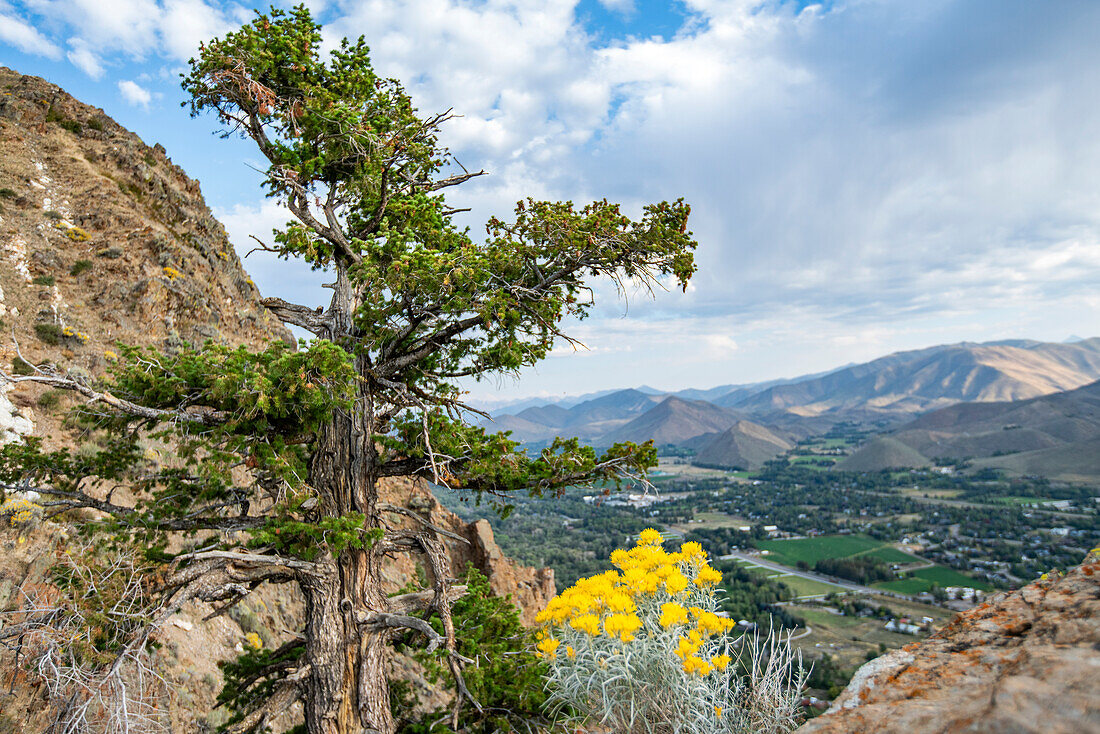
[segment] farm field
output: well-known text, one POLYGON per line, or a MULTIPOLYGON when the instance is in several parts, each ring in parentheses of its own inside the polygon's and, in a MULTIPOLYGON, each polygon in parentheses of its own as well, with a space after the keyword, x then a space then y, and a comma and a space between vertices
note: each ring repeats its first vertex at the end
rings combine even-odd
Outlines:
POLYGON ((761 541, 757 543, 759 548, 769 551, 768 560, 792 566, 796 566, 800 560, 812 566, 819 560, 836 558, 843 558, 888 547, 886 543, 861 535, 832 535, 797 539, 761 541))
POLYGON ((812 455, 808 456, 802 455, 794 455, 789 457, 790 464, 803 466, 810 469, 823 471, 831 468, 836 462, 835 458, 830 456, 822 456, 812 455))
POLYGON ((899 490, 901 495, 909 497, 925 497, 939 499, 956 499, 963 493, 961 490, 953 489, 945 489, 913 487, 908 487, 899 490))
POLYGON ((870 551, 854 554, 857 556, 874 558, 887 563, 896 564, 908 564, 921 562, 922 559, 889 546, 884 546, 870 551))
POLYGON ((696 513, 690 523, 678 523, 668 526, 678 531, 684 533, 699 529, 725 528, 752 525, 752 522, 740 517, 720 512, 706 511, 696 513))
POLYGON ((844 590, 843 588, 834 585, 779 572, 745 561, 739 560, 735 562, 750 572, 781 583, 788 587, 799 597, 818 596, 844 590))
POLYGON ((876 588, 902 593, 913 594, 931 590, 933 584, 943 587, 955 586, 970 587, 982 590, 989 590, 993 588, 985 581, 970 577, 952 569, 942 566, 935 566, 915 571, 905 578, 887 582, 880 582, 872 585, 876 588))
POLYGON ((792 589, 799 598, 804 597, 825 595, 840 590, 840 587, 825 583, 792 575, 781 575, 777 576, 772 576, 773 580, 777 581, 792 589))

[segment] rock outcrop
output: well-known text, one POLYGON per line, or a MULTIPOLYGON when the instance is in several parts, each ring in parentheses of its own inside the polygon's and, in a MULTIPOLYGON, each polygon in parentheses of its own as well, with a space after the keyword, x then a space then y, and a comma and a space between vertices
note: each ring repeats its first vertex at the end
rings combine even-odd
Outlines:
POLYGON ((289 333, 259 305, 259 291, 244 270, 224 230, 204 202, 198 184, 173 163, 162 146, 149 147, 101 111, 81 103, 53 84, 0 67, 0 282, 3 288, 1 316, 13 327, 26 356, 33 359, 47 349, 34 325, 43 323, 71 329, 86 338, 59 336, 66 363, 90 370, 103 366, 103 352, 120 339, 136 344, 216 341, 253 344, 276 337, 289 338, 289 333))
POLYGON ((1100 731, 1100 549, 1096 549, 1079 566, 1063 576, 1053 575, 1014 592, 1000 595, 959 616, 932 637, 893 652, 863 666, 828 712, 797 730, 803 734, 914 734, 926 732, 971 732, 975 734, 1081 734, 1100 731))

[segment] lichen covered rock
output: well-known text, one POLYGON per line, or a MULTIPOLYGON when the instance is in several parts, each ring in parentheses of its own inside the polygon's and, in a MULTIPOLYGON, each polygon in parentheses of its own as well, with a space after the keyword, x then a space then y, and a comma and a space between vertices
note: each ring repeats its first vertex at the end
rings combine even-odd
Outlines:
POLYGON ((865 664, 828 712, 797 730, 805 734, 963 732, 990 734, 1037 733, 1050 734, 1100 732, 1100 552, 1094 551, 1077 567, 1063 576, 1054 574, 1017 591, 1000 595, 960 615, 934 636, 865 664))

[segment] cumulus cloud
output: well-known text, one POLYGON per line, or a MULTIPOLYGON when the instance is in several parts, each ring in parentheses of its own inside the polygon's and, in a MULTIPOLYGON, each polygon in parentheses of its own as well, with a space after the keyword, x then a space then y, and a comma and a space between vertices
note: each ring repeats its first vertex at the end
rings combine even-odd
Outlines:
MULTIPOLYGON (((235 3, 208 3, 201 0, 137 0, 28 0, 24 3, 28 11, 53 26, 63 25, 77 39, 69 58, 76 65, 95 77, 89 69, 96 69, 96 59, 88 49, 94 48, 99 56, 118 53, 131 60, 144 60, 155 56, 183 62, 196 53, 200 42, 238 26, 249 14, 244 7, 235 3)), ((0 23, 0 39, 4 32, 0 23)))
POLYGON ((152 93, 131 79, 118 82, 117 86, 123 98, 131 105, 147 108, 152 99, 152 93))
POLYGON ((32 25, 17 16, 13 8, 5 2, 0 2, 0 42, 8 44, 26 53, 42 56, 53 59, 60 58, 61 50, 59 46, 52 42, 32 25))
POLYGON ((69 61, 86 73, 90 77, 97 80, 102 78, 105 70, 100 59, 90 48, 85 40, 78 38, 73 38, 69 41, 70 49, 67 55, 69 61))

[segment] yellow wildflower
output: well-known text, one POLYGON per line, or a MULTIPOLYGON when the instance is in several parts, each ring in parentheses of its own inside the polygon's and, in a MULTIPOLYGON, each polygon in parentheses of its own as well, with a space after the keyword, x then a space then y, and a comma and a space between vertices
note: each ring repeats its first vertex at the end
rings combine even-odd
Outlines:
POLYGON ((548 637, 542 641, 536 646, 542 656, 552 659, 556 658, 556 650, 560 645, 560 641, 556 639, 548 637))
POLYGON ((659 621, 662 627, 667 628, 677 624, 682 624, 688 622, 688 616, 686 610, 679 604, 674 602, 670 602, 661 605, 661 615, 659 621))
POLYGON ((723 654, 711 658, 710 663, 713 668, 717 670, 722 670, 726 668, 731 661, 730 656, 723 654))
POLYGON ((598 635, 600 631, 600 618, 593 614, 585 614, 580 616, 574 617, 569 621, 570 626, 577 630, 592 636, 598 635))
POLYGON ((700 570, 695 579, 696 586, 707 586, 716 585, 722 581, 722 574, 715 569, 709 566, 703 566, 700 570))
POLYGON ((710 665, 702 659, 695 656, 691 656, 684 659, 682 665, 684 672, 689 674, 706 675, 711 672, 710 665))
POLYGON ((688 585, 688 580, 681 572, 677 571, 671 574, 665 583, 666 592, 674 596, 685 590, 688 585))
POLYGON ((245 640, 248 646, 256 650, 262 649, 263 645, 262 640, 256 632, 250 632, 245 636, 245 640))
POLYGON ((698 542, 688 542, 681 545, 680 554, 685 561, 693 563, 705 562, 705 553, 698 542))
POLYGON ((652 545, 661 545, 663 542, 663 538, 660 533, 660 532, 652 528, 648 528, 639 533, 638 544, 639 546, 652 545))
POLYGON ((635 614, 611 614, 603 622, 604 631, 608 636, 613 638, 617 637, 624 642, 630 642, 633 638, 633 633, 643 625, 641 621, 635 614))

